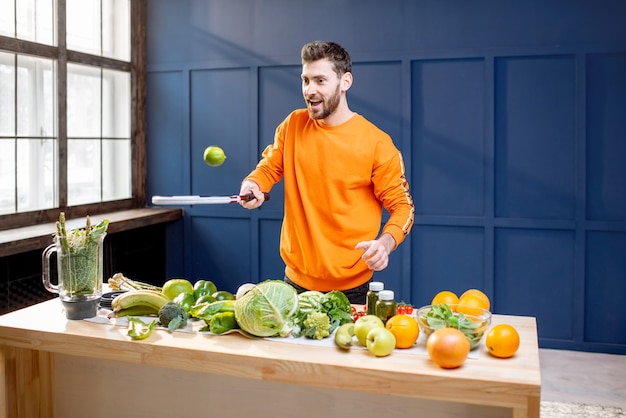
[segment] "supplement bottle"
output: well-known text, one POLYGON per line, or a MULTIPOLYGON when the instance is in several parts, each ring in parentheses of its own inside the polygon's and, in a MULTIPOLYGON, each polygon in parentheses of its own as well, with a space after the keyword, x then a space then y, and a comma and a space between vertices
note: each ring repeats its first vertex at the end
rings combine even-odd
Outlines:
POLYGON ((375 310, 375 315, 377 316, 386 324, 387 320, 396 314, 396 303, 394 299, 394 292, 391 290, 383 290, 379 292, 378 299, 375 310))
POLYGON ((378 293, 384 289, 384 284, 381 282, 369 282, 369 289, 367 293, 366 300, 366 313, 368 314, 375 315, 376 303, 378 300, 378 293))

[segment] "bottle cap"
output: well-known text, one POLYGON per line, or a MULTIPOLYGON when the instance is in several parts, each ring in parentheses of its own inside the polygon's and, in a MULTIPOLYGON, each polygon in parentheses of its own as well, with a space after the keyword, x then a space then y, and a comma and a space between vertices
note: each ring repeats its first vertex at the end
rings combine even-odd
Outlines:
POLYGON ((394 298, 394 292, 391 290, 381 290, 379 294, 379 300, 393 300, 394 298))
POLYGON ((376 291, 380 291, 384 289, 384 284, 381 282, 370 282, 369 285, 369 290, 376 291))

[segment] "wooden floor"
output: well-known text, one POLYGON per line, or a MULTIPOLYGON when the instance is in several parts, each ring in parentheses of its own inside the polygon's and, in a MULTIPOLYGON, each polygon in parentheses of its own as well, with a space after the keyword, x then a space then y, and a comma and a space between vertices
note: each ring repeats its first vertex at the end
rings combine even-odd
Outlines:
POLYGON ((542 400, 617 407, 626 410, 626 356, 547 349, 540 349, 540 361, 542 377, 542 400))

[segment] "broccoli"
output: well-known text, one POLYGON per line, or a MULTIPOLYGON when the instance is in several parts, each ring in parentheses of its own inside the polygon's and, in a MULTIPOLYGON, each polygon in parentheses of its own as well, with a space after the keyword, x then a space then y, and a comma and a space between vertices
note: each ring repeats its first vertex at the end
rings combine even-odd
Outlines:
POLYGON ((302 333, 305 337, 319 340, 329 336, 330 332, 331 325, 329 316, 325 312, 314 311, 309 314, 303 322, 303 328, 302 333))
POLYGON ((181 306, 173 302, 168 302, 160 308, 159 313, 159 322, 162 326, 167 327, 170 332, 172 332, 179 328, 184 328, 187 324, 188 315, 181 306))

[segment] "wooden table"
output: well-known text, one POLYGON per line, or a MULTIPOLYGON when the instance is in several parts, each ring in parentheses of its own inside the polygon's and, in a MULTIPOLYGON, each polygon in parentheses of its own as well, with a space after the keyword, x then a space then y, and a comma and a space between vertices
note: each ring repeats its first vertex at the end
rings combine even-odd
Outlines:
POLYGON ((408 417, 539 417, 541 382, 535 317, 493 315, 492 325, 505 322, 514 325, 520 333, 521 346, 515 357, 506 360, 490 357, 482 343, 478 358, 469 358, 460 369, 444 370, 432 363, 426 355, 407 354, 398 349, 389 357, 375 358, 362 348, 346 352, 334 347, 310 346, 247 338, 237 334, 220 336, 159 330, 143 341, 131 341, 126 335, 126 328, 83 321, 65 320, 58 298, 1 316, 0 317, 0 418, 39 417, 198 417, 203 416, 238 417, 408 417))

